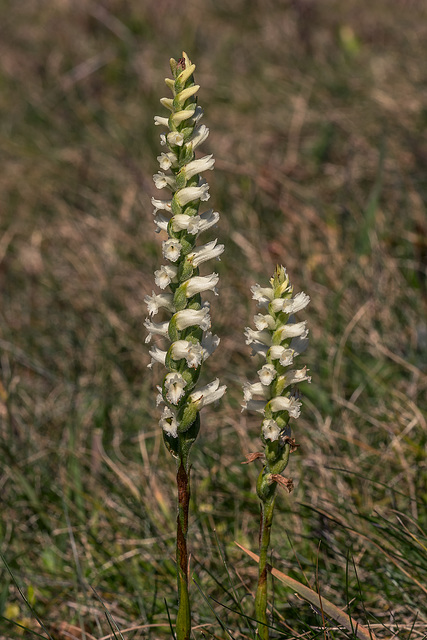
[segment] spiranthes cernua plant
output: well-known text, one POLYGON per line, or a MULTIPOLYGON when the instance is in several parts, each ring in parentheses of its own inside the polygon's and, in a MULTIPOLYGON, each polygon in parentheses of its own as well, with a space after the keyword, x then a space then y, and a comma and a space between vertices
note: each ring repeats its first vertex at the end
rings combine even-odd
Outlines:
POLYGON ((217 293, 218 274, 199 275, 199 266, 211 259, 219 258, 225 248, 215 240, 197 245, 199 235, 217 223, 220 215, 211 208, 199 213, 200 203, 209 200, 209 185, 200 174, 213 168, 214 160, 211 154, 196 159, 196 150, 207 138, 209 130, 200 120, 203 114, 202 109, 197 105, 196 94, 199 88, 194 82, 193 75, 195 68, 185 52, 178 61, 171 59, 170 64, 173 78, 165 81, 173 96, 161 99, 161 103, 169 112, 168 116, 155 116, 155 124, 166 128, 159 138, 164 150, 157 159, 161 170, 153 176, 156 188, 168 190, 170 196, 165 199, 153 199, 156 230, 166 232, 168 237, 162 243, 163 258, 168 262, 155 272, 155 282, 161 291, 145 298, 150 316, 144 323, 149 332, 146 341, 150 342, 153 335, 162 337, 165 349, 155 346, 150 349, 151 366, 158 361, 168 370, 159 389, 157 403, 163 407, 160 422, 166 447, 176 460, 178 500, 176 554, 177 558, 178 606, 176 633, 178 640, 188 640, 191 630, 191 617, 188 590, 188 558, 187 547, 188 513, 190 493, 189 474, 189 454, 200 428, 199 412, 205 406, 219 399, 227 389, 216 379, 202 388, 197 386, 203 362, 214 352, 220 340, 210 332, 211 323, 208 303, 201 298, 202 292, 211 291, 217 293), (167 315, 167 319, 160 322, 151 319, 160 312, 167 315))
POLYGON ((259 542, 259 572, 255 603, 255 613, 258 624, 258 635, 263 640, 268 640, 269 636, 267 609, 268 586, 267 577, 267 559, 277 486, 283 486, 289 493, 293 487, 292 480, 281 476, 288 463, 290 453, 294 451, 297 445, 291 436, 290 419, 299 417, 301 404, 298 398, 296 385, 303 381, 310 381, 306 367, 299 370, 292 368, 294 359, 306 349, 308 332, 305 321, 295 322, 293 315, 305 308, 311 299, 303 292, 294 295, 285 268, 278 265, 268 287, 264 288, 257 284, 252 287, 253 297, 266 312, 253 316, 256 329, 246 328, 246 343, 251 345, 255 355, 259 353, 266 361, 258 371, 258 382, 245 384, 243 388, 244 398, 244 409, 256 411, 262 414, 261 438, 265 452, 249 455, 248 462, 261 457, 263 468, 258 478, 256 490, 261 503, 261 512, 259 542))

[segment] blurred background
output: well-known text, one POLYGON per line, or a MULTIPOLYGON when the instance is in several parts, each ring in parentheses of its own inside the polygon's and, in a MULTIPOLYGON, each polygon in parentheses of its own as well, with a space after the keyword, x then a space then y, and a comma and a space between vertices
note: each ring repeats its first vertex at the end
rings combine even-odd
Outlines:
MULTIPOLYGON (((235 540, 256 552, 258 526, 257 463, 241 466, 246 454, 260 449, 260 418, 240 413, 242 382, 254 379, 260 362, 251 358, 242 333, 256 311, 249 286, 266 283, 277 263, 285 265, 296 292, 303 290, 313 299, 306 312, 311 345, 298 364, 309 366, 313 383, 304 387, 302 417, 292 425, 299 446, 286 472, 294 478, 295 492, 279 498, 272 535, 272 564, 312 588, 372 628, 378 637, 427 638, 427 516, 426 419, 427 355, 427 137, 427 4, 422 0, 233 0, 139 0, 3 0, 0 5, 0 293, 0 545, 0 638, 44 637, 154 639, 170 637, 167 614, 176 615, 174 543, 175 513, 174 462, 163 449, 154 390, 164 372, 148 369, 144 296, 155 288, 153 272, 161 263, 161 238, 154 233, 151 199, 160 146, 153 116, 165 114, 158 100, 168 94, 163 79, 170 75, 168 61, 185 50, 195 64, 200 103, 211 133, 202 150, 216 157, 215 171, 208 173, 212 206, 222 214, 215 235, 227 248, 216 268, 221 276, 219 298, 211 298, 213 326, 222 343, 205 367, 205 382, 218 375, 229 391, 219 407, 204 410, 201 434, 193 451, 190 539, 195 638, 254 638, 250 621, 257 566, 234 545, 235 540)), ((277 582, 274 600, 277 637, 352 638, 357 636, 330 625, 326 633, 320 613, 277 582)))

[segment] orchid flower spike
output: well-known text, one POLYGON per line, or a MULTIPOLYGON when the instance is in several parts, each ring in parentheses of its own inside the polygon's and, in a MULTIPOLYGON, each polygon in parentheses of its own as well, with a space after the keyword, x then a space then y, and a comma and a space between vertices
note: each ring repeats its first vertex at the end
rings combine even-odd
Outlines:
MULTIPOLYGON (((247 345, 252 345, 254 354, 261 354, 266 361, 258 371, 258 381, 254 383, 245 382, 243 389, 244 399, 243 409, 256 411, 262 414, 261 438, 264 445, 263 466, 258 478, 256 490, 261 503, 259 546, 258 582, 255 599, 255 617, 258 622, 257 629, 260 640, 269 640, 268 591, 267 569, 270 538, 277 486, 281 486, 291 493, 293 486, 292 479, 281 476, 288 463, 289 456, 297 446, 291 437, 290 418, 299 418, 301 405, 295 386, 302 381, 310 381, 306 367, 299 369, 292 368, 294 359, 306 349, 308 332, 305 321, 295 322, 293 315, 306 307, 310 300, 306 294, 300 293, 294 296, 285 268, 278 265, 268 287, 252 286, 253 297, 265 312, 254 316, 255 329, 247 328, 245 332, 247 345)), ((259 454, 252 454, 252 461, 258 458, 259 454)))
POLYGON ((166 445, 174 457, 179 455, 179 435, 193 443, 199 427, 198 413, 203 406, 217 400, 224 394, 226 388, 216 380, 197 391, 196 387, 202 363, 212 354, 218 345, 219 339, 210 333, 209 305, 202 303, 201 293, 212 291, 217 294, 216 286, 219 279, 217 273, 199 276, 199 265, 221 256, 224 246, 215 240, 196 246, 198 235, 218 222, 219 215, 211 209, 199 214, 200 204, 209 200, 209 185, 200 174, 213 169, 214 160, 211 154, 196 159, 195 151, 207 138, 209 131, 200 121, 204 111, 197 105, 196 95, 199 88, 193 77, 195 68, 184 51, 181 59, 170 61, 173 78, 164 80, 172 93, 172 98, 162 98, 160 102, 169 111, 168 116, 155 116, 154 123, 164 129, 160 136, 161 145, 166 148, 158 157, 160 170, 153 177, 156 188, 165 190, 165 199, 152 199, 157 232, 167 232, 167 237, 162 244, 163 257, 168 262, 155 272, 155 284, 164 292, 147 296, 146 301, 150 318, 144 322, 148 331, 147 342, 155 335, 168 343, 163 350, 155 346, 150 352, 152 359, 150 366, 157 362, 165 365, 167 371, 161 388, 160 401, 163 411, 160 421, 166 445), (160 311, 169 316, 167 321, 154 322, 151 318, 160 311))
POLYGON ((309 298, 303 291, 294 296, 286 270, 283 266, 277 266, 269 287, 264 288, 257 284, 251 288, 253 297, 266 312, 254 316, 255 330, 248 327, 245 331, 246 343, 252 346, 253 352, 261 354, 266 361, 258 371, 258 381, 254 383, 246 382, 243 387, 244 399, 243 409, 257 411, 263 415, 261 436, 265 449, 266 464, 264 471, 266 489, 271 474, 280 474, 287 465, 290 446, 290 418, 299 418, 301 405, 296 387, 302 381, 311 381, 306 368, 298 369, 293 368, 294 359, 306 349, 308 341, 308 332, 305 321, 295 322, 294 314, 304 309, 309 303, 309 298))

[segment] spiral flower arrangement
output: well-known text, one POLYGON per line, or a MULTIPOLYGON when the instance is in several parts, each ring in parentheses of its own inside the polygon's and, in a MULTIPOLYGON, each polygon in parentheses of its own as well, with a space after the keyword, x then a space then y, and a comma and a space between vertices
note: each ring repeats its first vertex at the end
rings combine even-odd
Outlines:
POLYGON ((200 120, 204 111, 197 105, 196 94, 199 88, 193 77, 195 68, 184 51, 182 58, 169 60, 173 78, 164 80, 172 93, 172 98, 162 98, 160 103, 170 111, 169 117, 155 116, 155 124, 166 128, 166 133, 160 134, 160 143, 165 149, 157 159, 161 170, 153 176, 156 188, 169 190, 169 196, 166 200, 152 198, 157 232, 166 231, 168 237, 162 243, 163 258, 168 262, 155 272, 155 282, 161 291, 145 298, 149 315, 145 323, 148 333, 146 341, 150 342, 153 336, 159 336, 169 343, 166 350, 154 345, 150 350, 151 360, 150 367, 158 361, 168 369, 159 391, 157 402, 163 407, 160 424, 166 446, 177 461, 178 514, 177 523, 178 608, 176 631, 178 640, 190 638, 191 618, 188 591, 188 567, 187 538, 190 489, 189 480, 189 453, 200 429, 200 409, 222 397, 226 388, 216 379, 202 387, 196 388, 203 362, 214 352, 219 343, 219 338, 210 332, 211 322, 208 302, 202 302, 201 293, 208 291, 217 292, 218 274, 199 275, 200 265, 221 255, 225 247, 215 240, 196 246, 199 235, 217 223, 220 215, 211 208, 199 214, 200 203, 209 200, 209 185, 200 173, 213 169, 214 159, 209 155, 196 159, 195 151, 207 138, 209 130, 200 120), (159 323, 151 320, 162 309, 170 318, 159 323))
POLYGON ((283 486, 289 493, 293 487, 292 480, 281 476, 288 463, 290 453, 296 449, 295 439, 291 438, 290 418, 299 418, 301 403, 298 399, 296 385, 304 380, 310 382, 306 367, 298 370, 291 368, 295 358, 305 351, 308 341, 308 332, 305 321, 295 322, 292 315, 299 312, 309 304, 310 298, 302 292, 294 296, 285 267, 278 265, 268 287, 264 288, 257 284, 251 288, 253 297, 266 312, 254 315, 255 330, 246 327, 246 343, 252 346, 253 354, 259 354, 265 359, 265 363, 258 371, 259 382, 245 384, 243 388, 244 400, 243 409, 258 411, 263 415, 261 437, 264 447, 264 453, 250 454, 248 462, 262 457, 264 465, 257 482, 257 494, 261 501, 260 543, 258 584, 256 593, 255 606, 259 637, 263 640, 268 640, 269 636, 267 609, 267 559, 277 486, 283 486))

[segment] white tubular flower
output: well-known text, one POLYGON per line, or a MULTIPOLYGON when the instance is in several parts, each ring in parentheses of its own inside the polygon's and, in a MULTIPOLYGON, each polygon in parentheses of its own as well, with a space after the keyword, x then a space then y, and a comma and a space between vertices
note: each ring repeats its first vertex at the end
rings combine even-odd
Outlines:
POLYGON ((153 175, 153 180, 157 189, 169 188, 172 191, 174 191, 176 187, 176 181, 175 177, 166 175, 161 172, 157 172, 159 173, 153 175))
POLYGON ((277 373, 275 368, 273 364, 265 364, 261 369, 257 371, 260 381, 262 385, 269 386, 273 381, 276 377, 277 373))
POLYGON ((176 266, 168 265, 163 265, 160 269, 154 272, 156 285, 161 289, 165 289, 177 276, 178 269, 176 266))
POLYGON ((305 381, 311 382, 311 377, 307 375, 307 368, 305 367, 300 370, 288 370, 285 374, 278 377, 278 382, 280 386, 284 388, 289 386, 300 382, 305 381))
POLYGON ((262 426, 262 432, 266 440, 268 439, 272 441, 272 442, 278 440, 281 431, 276 421, 272 419, 268 419, 263 421, 262 426))
POLYGON ((165 351, 154 345, 150 352, 151 358, 150 368, 156 362, 162 363, 167 369, 163 383, 159 388, 161 402, 166 403, 160 423, 168 439, 167 446, 177 458, 182 450, 178 445, 185 442, 186 434, 197 418, 198 411, 223 395, 225 388, 216 380, 199 391, 195 389, 202 363, 214 352, 220 339, 210 333, 211 322, 208 303, 195 297, 208 291, 217 295, 218 274, 199 275, 198 268, 204 263, 220 257, 225 247, 216 240, 196 247, 198 236, 218 222, 219 214, 211 209, 199 214, 200 203, 209 200, 209 184, 200 176, 203 172, 212 170, 215 162, 211 153, 196 160, 195 149, 205 141, 209 132, 208 128, 199 122, 204 112, 197 104, 196 95, 199 89, 193 78, 195 67, 184 52, 182 58, 170 61, 173 78, 165 79, 166 84, 173 96, 161 99, 161 104, 169 110, 168 117, 155 116, 155 124, 166 128, 165 133, 160 133, 160 144, 166 148, 157 157, 160 169, 152 178, 157 189, 168 189, 171 193, 170 199, 152 199, 156 232, 166 232, 168 237, 162 242, 162 253, 167 263, 155 271, 155 282, 161 291, 170 288, 168 293, 153 294, 145 297, 150 319, 145 321, 145 326, 148 331, 147 343, 155 336, 168 344, 165 351), (169 320, 156 323, 151 320, 160 311, 169 315, 169 320), (176 449, 172 438, 178 438, 176 449))
POLYGON ((269 288, 263 288, 258 284, 256 284, 251 287, 252 295, 253 299, 257 301, 259 306, 266 306, 270 303, 273 298, 274 292, 269 288))
POLYGON ((167 218, 165 215, 161 214, 157 214, 155 218, 154 217, 154 222, 157 228, 155 229, 156 233, 158 233, 162 230, 167 232, 168 225, 170 218, 167 218))
POLYGON ((212 170, 214 166, 215 161, 212 154, 211 154, 198 159, 191 162, 182 169, 180 173, 181 173, 185 176, 187 180, 193 176, 207 170, 212 170))
POLYGON ((183 285, 185 292, 186 297, 189 298, 193 296, 198 293, 205 291, 211 290, 217 295, 216 285, 218 284, 219 279, 219 275, 215 273, 205 276, 195 276, 186 281, 183 285))
POLYGON ((219 379, 218 378, 213 381, 207 385, 190 394, 189 398, 191 402, 199 403, 199 409, 218 400, 223 396, 226 390, 226 385, 220 386, 219 383, 219 379))
POLYGON ((191 223, 195 218, 199 218, 199 216, 191 216, 184 214, 178 214, 173 216, 171 220, 173 231, 178 232, 184 230, 188 230, 188 228, 191 223))
POLYGON ((282 341, 291 337, 299 337, 304 338, 308 335, 308 331, 306 328, 306 321, 304 321, 299 323, 289 324, 284 325, 280 330, 280 335, 282 341))
POLYGON ((171 118, 175 126, 176 126, 181 123, 193 116, 194 112, 194 109, 190 109, 186 110, 183 110, 172 115, 171 118))
POLYGON ((224 249, 224 245, 217 245, 217 240, 208 243, 199 247, 198 247, 188 254, 187 258, 191 259, 193 266, 196 267, 205 262, 212 259, 217 258, 223 253, 224 249))
POLYGON ((249 327, 246 327, 245 332, 246 340, 246 344, 249 345, 253 343, 260 343, 268 346, 272 344, 272 338, 271 333, 267 330, 255 331, 249 327))
POLYGON ((168 330, 169 322, 155 323, 146 318, 144 325, 149 332, 145 340, 146 344, 150 342, 153 335, 159 335, 165 337, 168 335, 168 330))
POLYGON ((287 411, 291 417, 298 418, 300 413, 301 402, 292 397, 280 396, 271 399, 269 403, 270 407, 273 412, 283 411, 287 411))
POLYGON ((150 317, 156 315, 161 307, 173 313, 175 309, 173 302, 173 295, 169 293, 157 294, 153 291, 151 296, 145 296, 144 301, 147 305, 148 311, 150 317))
POLYGON ((157 125, 155 126, 160 125, 168 127, 168 118, 159 116, 155 116, 154 119, 154 124, 157 125))
POLYGON ((162 245, 162 250, 164 258, 176 263, 180 256, 182 247, 179 240, 174 239, 170 239, 163 242, 162 245))
POLYGON ((173 100, 170 98, 165 98, 165 97, 160 99, 161 104, 167 108, 172 112, 174 109, 173 104, 173 100))
POLYGON ((252 399, 253 395, 260 395, 268 400, 269 396, 269 389, 260 382, 252 384, 248 382, 246 382, 243 387, 243 392, 245 401, 248 401, 252 399))
POLYGON ((281 473, 287 464, 290 444, 288 423, 291 418, 299 418, 301 406, 293 387, 304 381, 311 382, 306 368, 285 370, 303 350, 306 345, 308 332, 305 321, 295 322, 288 316, 304 309, 309 304, 309 298, 303 291, 292 298, 293 290, 285 269, 277 266, 274 276, 270 280, 270 287, 262 287, 257 284, 251 288, 254 298, 259 305, 268 309, 268 313, 255 315, 254 320, 257 331, 250 328, 245 329, 246 343, 251 344, 254 351, 260 354, 266 359, 266 363, 258 371, 259 382, 253 384, 245 383, 243 387, 244 403, 243 408, 261 413, 265 416, 262 424, 261 435, 266 448, 266 460, 264 473, 281 473), (253 396, 260 396, 264 399, 253 399, 253 396))
MULTIPOLYGON (((216 225, 219 219, 219 213, 214 211, 210 209, 200 215, 200 221, 199 225, 198 232, 202 232, 216 225)), ((194 232, 189 229, 190 234, 194 232)))
POLYGON ((197 369, 205 359, 205 351, 201 344, 197 344, 184 340, 178 340, 173 343, 171 347, 171 356, 173 360, 178 361, 185 358, 188 367, 197 369))
POLYGON ((182 189, 175 194, 175 197, 178 203, 182 206, 190 202, 199 200, 203 201, 207 201, 210 196, 208 192, 209 190, 209 185, 204 182, 198 186, 190 187, 186 187, 182 189))
POLYGON ((289 366, 293 363, 293 359, 294 355, 297 355, 292 348, 284 348, 283 346, 275 345, 270 348, 269 352, 269 356, 273 361, 278 359, 282 366, 289 366))
POLYGON ((174 316, 176 323, 177 328, 181 331, 191 326, 200 326, 203 331, 207 331, 211 327, 211 322, 208 308, 205 307, 199 310, 188 309, 182 310, 177 312, 174 316))
POLYGON ((268 314, 264 315, 265 314, 256 314, 254 317, 254 321, 256 328, 260 331, 267 329, 271 329, 271 330, 275 328, 275 321, 273 317, 268 314))
POLYGON ((170 403, 176 405, 179 403, 180 399, 184 396, 185 392, 184 390, 187 383, 184 379, 181 374, 177 373, 170 373, 166 375, 164 383, 166 391, 166 396, 170 403))
POLYGON ((182 133, 175 131, 171 131, 173 132, 168 133, 166 137, 166 140, 169 145, 174 146, 182 146, 184 141, 184 137, 182 133))
POLYGON ((175 412, 172 411, 169 407, 165 406, 163 410, 163 413, 159 423, 160 426, 167 435, 177 439, 179 433, 177 432, 178 424, 175 412))
POLYGON ((157 158, 161 170, 166 170, 170 169, 172 166, 176 166, 177 160, 177 159, 176 155, 172 152, 165 153, 163 152, 157 158))
POLYGON ((176 215, 173 219, 173 227, 175 231, 186 229, 190 235, 196 235, 216 225, 219 219, 219 214, 211 209, 199 215, 194 216, 176 215))
MULTIPOLYGON (((194 85, 187 88, 180 92, 177 96, 179 104, 183 105, 187 99, 195 95, 200 87, 200 85, 194 85)), ((194 102, 193 108, 189 110, 189 117, 194 115, 195 110, 196 106, 194 102)), ((183 111, 180 111, 179 114, 183 114, 183 111)))
POLYGON ((154 207, 154 215, 156 214, 158 210, 164 210, 170 213, 171 213, 171 201, 165 201, 152 198, 151 200, 152 204, 154 207))
POLYGON ((310 297, 303 292, 299 292, 294 298, 288 299, 279 298, 272 301, 272 309, 276 314, 280 311, 288 314, 292 314, 297 312, 303 309, 308 305, 310 301, 310 297))
POLYGON ((167 352, 160 349, 156 346, 154 345, 150 351, 149 352, 149 353, 151 357, 151 363, 147 366, 150 368, 156 363, 160 363, 164 365, 167 353, 167 352))
POLYGON ((209 129, 203 124, 196 127, 193 133, 188 140, 188 144, 191 144, 193 151, 206 140, 209 134, 209 129))

